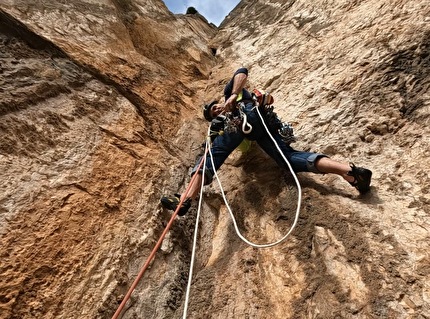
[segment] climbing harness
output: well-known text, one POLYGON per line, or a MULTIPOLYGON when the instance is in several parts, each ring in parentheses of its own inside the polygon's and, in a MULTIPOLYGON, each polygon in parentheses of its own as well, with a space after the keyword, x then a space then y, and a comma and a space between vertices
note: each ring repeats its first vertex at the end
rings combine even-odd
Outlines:
POLYGON ((242 125, 243 121, 242 113, 238 110, 233 111, 235 112, 229 112, 225 113, 225 125, 224 129, 226 133, 235 133, 240 129, 242 129, 242 125))

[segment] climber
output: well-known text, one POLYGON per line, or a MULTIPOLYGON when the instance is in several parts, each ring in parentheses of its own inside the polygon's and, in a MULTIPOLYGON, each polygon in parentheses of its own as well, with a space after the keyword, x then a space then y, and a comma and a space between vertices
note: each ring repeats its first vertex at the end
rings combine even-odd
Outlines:
MULTIPOLYGON (((367 193, 370 189, 372 172, 368 169, 336 161, 323 154, 318 153, 298 151, 292 148, 289 144, 294 140, 291 127, 287 124, 281 122, 273 111, 273 97, 269 94, 256 90, 251 93, 245 87, 249 71, 245 68, 239 68, 224 88, 225 103, 219 103, 215 102, 205 105, 203 112, 205 119, 211 122, 211 132, 223 131, 212 139, 211 152, 213 156, 215 170, 218 170, 233 150, 238 147, 245 138, 256 142, 269 156, 273 158, 280 167, 285 168, 286 164, 264 127, 255 109, 257 106, 262 112, 268 128, 295 172, 311 172, 321 174, 331 173, 339 175, 353 186, 362 194, 367 193), (288 134, 283 135, 285 128, 288 134)), ((199 170, 198 175, 186 193, 162 197, 161 202, 164 207, 170 210, 175 210, 183 198, 182 206, 177 213, 181 216, 185 215, 191 205, 192 200, 196 198, 201 187, 202 173, 205 173, 205 185, 210 184, 214 175, 214 171, 209 154, 206 154, 206 167, 199 170)), ((195 175, 201 159, 192 171, 191 175, 195 175)))

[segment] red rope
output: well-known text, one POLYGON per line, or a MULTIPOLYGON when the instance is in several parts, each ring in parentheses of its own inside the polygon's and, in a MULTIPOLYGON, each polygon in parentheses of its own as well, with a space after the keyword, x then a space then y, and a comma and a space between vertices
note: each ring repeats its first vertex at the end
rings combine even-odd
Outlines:
MULTIPOLYGON (((184 200, 185 196, 181 198, 179 203, 169 222, 164 230, 161 235, 161 236, 140 271, 121 303, 117 310, 111 319, 117 319, 121 313, 132 293, 143 276, 150 263, 154 257, 168 231, 171 227, 178 212, 181 207, 184 200)), ((193 175, 185 193, 185 195, 193 184, 198 174, 198 173, 193 175)), ((198 172, 202 165, 204 157, 208 151, 206 147, 206 152, 203 156, 198 167, 196 172, 198 172)))

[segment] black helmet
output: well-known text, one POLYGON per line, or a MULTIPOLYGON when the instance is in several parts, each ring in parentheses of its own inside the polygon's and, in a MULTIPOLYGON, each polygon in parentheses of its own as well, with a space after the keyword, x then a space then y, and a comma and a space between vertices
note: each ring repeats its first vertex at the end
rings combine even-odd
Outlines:
POLYGON ((212 108, 216 103, 217 105, 217 100, 213 101, 209 104, 205 104, 203 108, 203 114, 205 119, 210 122, 210 121, 214 120, 213 119, 210 113, 212 108))

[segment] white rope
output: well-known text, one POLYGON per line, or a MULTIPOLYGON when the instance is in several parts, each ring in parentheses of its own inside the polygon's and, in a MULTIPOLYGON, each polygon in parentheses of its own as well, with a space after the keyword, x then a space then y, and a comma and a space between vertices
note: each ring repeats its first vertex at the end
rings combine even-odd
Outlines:
POLYGON ((278 144, 271 134, 264 121, 263 117, 259 111, 258 107, 256 107, 257 112, 260 118, 263 125, 276 147, 282 157, 288 166, 293 176, 297 186, 298 190, 298 196, 297 207, 294 220, 292 225, 286 235, 280 239, 272 243, 264 244, 257 244, 253 243, 245 238, 241 233, 237 225, 236 220, 229 205, 227 200, 219 178, 215 168, 212 152, 209 147, 209 152, 211 160, 212 165, 214 169, 214 174, 219 184, 224 201, 233 221, 234 227, 239 238, 249 245, 256 248, 263 248, 272 247, 279 244, 285 240, 291 233, 295 227, 297 223, 300 211, 301 201, 301 197, 302 197, 300 184, 297 177, 292 168, 289 162, 283 153, 278 144))
POLYGON ((194 264, 196 247, 197 245, 197 240, 198 228, 200 216, 202 205, 203 191, 206 163, 206 152, 209 148, 210 132, 210 126, 208 132, 208 137, 206 141, 204 156, 203 163, 203 169, 201 186, 200 191, 199 201, 196 219, 195 226, 193 241, 192 253, 191 257, 189 274, 184 305, 183 319, 186 319, 188 307, 190 291, 194 264))
POLYGON ((252 130, 253 129, 252 125, 247 122, 247 117, 246 113, 241 110, 243 109, 239 109, 240 113, 241 114, 243 118, 242 123, 242 130, 244 134, 249 134, 252 130), (248 125, 249 129, 247 131, 246 128, 248 125))

